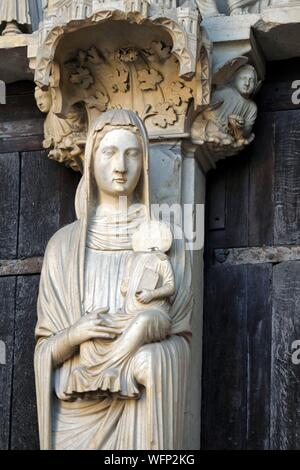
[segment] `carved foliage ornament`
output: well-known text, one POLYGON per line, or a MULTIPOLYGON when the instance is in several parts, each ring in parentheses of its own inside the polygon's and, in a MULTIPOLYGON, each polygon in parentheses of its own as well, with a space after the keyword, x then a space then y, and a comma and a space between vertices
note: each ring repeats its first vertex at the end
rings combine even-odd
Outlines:
MULTIPOLYGON (((147 125, 150 135, 158 135, 162 132, 175 135, 184 134, 185 121, 190 102, 195 98, 196 80, 188 82, 178 77, 178 61, 171 53, 171 47, 160 41, 153 41, 150 47, 145 49, 129 46, 111 51, 101 51, 94 46, 86 50, 79 50, 73 58, 63 64, 65 81, 64 88, 68 88, 74 101, 63 118, 58 117, 54 111, 64 98, 58 85, 61 81, 60 77, 59 66, 54 63, 51 76, 52 106, 45 123, 45 132, 46 138, 43 145, 47 148, 52 147, 50 157, 66 164, 77 170, 81 169, 84 156, 84 142, 89 122, 93 122, 99 114, 109 109, 115 109, 127 107, 137 112, 147 125), (86 113, 79 107, 78 103, 85 104, 86 113)), ((203 66, 200 71, 204 80, 204 90, 209 88, 207 61, 203 58, 203 66)))
POLYGON ((80 96, 81 100, 86 103, 88 108, 96 108, 100 113, 109 108, 124 108, 124 101, 129 100, 132 108, 145 120, 151 119, 150 129, 154 126, 165 128, 172 125, 186 114, 188 104, 193 95, 192 91, 183 80, 176 80, 176 76, 172 73, 177 67, 177 62, 170 52, 170 48, 161 42, 153 42, 150 49, 141 49, 130 47, 119 49, 110 54, 101 53, 94 47, 85 51, 79 51, 77 57, 64 65, 69 73, 69 83, 77 86, 76 96, 80 96))

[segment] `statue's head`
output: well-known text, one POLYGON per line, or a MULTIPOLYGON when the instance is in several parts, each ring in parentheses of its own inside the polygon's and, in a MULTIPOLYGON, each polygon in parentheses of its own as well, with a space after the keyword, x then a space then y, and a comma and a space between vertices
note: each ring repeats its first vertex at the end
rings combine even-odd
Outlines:
POLYGON ((256 89, 258 84, 258 80, 257 73, 255 69, 252 65, 244 65, 235 73, 234 80, 234 84, 239 93, 245 98, 248 98, 253 95, 256 89))
POLYGON ((52 104, 51 91, 49 90, 43 90, 39 87, 35 87, 35 97, 37 105, 41 112, 46 113, 50 111, 52 104))
POLYGON ((149 208, 149 190, 148 157, 149 147, 147 132, 141 119, 133 111, 118 109, 114 109, 101 114, 96 121, 88 136, 84 164, 84 178, 81 185, 87 195, 88 205, 94 202, 102 204, 109 200, 127 196, 132 201, 140 203, 149 208))
POLYGON ((143 151, 141 139, 137 128, 128 126, 113 129, 109 125, 108 129, 104 129, 97 137, 93 155, 93 168, 94 178, 99 191, 104 195, 113 196, 131 196, 134 192, 140 180, 143 162, 143 151))

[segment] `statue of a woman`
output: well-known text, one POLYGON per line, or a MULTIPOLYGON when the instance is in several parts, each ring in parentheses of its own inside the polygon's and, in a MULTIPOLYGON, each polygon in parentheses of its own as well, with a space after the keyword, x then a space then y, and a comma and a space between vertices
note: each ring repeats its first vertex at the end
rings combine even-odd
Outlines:
MULTIPOLYGON (((184 240, 177 236, 168 254, 172 267, 168 268, 166 254, 155 256, 155 265, 164 265, 166 279, 160 297, 171 295, 170 308, 157 313, 157 302, 140 314, 137 308, 131 309, 130 318, 126 318, 126 298, 122 294, 124 280, 133 255, 133 240, 142 226, 152 223, 149 196, 148 138, 143 123, 133 111, 113 110, 101 115, 89 135, 86 150, 84 175, 76 196, 77 221, 61 229, 50 241, 46 251, 40 286, 36 333, 35 368, 41 449, 98 449, 107 450, 142 449, 149 450, 180 449, 183 445, 183 429, 185 398, 189 358, 190 319, 192 306, 190 261, 184 240), (74 375, 82 366, 82 353, 87 354, 90 365, 99 376, 105 371, 106 382, 99 381, 97 390, 88 382, 92 368, 80 384, 80 395, 73 388, 74 375), (126 338, 132 338, 126 359, 118 369, 118 381, 111 374, 122 337, 126 348, 126 338), (127 205, 120 204, 120 196, 127 198, 127 205), (132 383, 137 389, 133 397, 130 391, 132 383), (110 376, 107 370, 109 356, 110 376), (175 286, 172 282, 173 271, 175 286)), ((135 304, 151 302, 153 293, 144 286, 142 292, 137 292, 135 304)), ((158 283, 150 269, 147 283, 158 283)))

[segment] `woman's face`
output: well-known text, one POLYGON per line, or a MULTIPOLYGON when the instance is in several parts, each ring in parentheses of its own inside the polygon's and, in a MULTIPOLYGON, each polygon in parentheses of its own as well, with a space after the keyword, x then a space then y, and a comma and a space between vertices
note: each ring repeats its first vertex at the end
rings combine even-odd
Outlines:
POLYGON ((35 97, 37 104, 37 105, 41 112, 46 113, 48 113, 50 111, 51 107, 51 96, 50 91, 44 91, 40 89, 37 88, 35 92, 35 97))
POLYGON ((122 129, 116 129, 107 133, 101 141, 94 157, 94 176, 98 189, 103 195, 116 196, 131 196, 136 188, 141 175, 142 165, 142 148, 141 143, 137 135, 130 131, 122 129))

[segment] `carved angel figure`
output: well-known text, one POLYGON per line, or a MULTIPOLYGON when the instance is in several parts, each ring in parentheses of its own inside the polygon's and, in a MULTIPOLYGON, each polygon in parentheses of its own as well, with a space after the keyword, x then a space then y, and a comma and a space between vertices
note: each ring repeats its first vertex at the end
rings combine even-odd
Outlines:
POLYGON ((231 82, 217 89, 213 92, 211 105, 197 118, 192 127, 192 135, 194 140, 210 142, 223 145, 229 145, 242 146, 246 145, 252 141, 254 137, 251 132, 257 116, 257 105, 250 99, 258 87, 258 79, 256 71, 252 65, 244 65, 236 71, 231 82))
POLYGON ((65 119, 59 117, 51 111, 52 105, 51 90, 44 91, 40 88, 36 86, 35 95, 37 105, 42 113, 48 113, 45 121, 44 128, 45 139, 43 143, 44 149, 52 149, 49 154, 49 157, 60 162, 64 162, 76 170, 81 170, 84 148, 86 139, 87 127, 83 110, 77 107, 73 107, 68 115, 65 119))
POLYGON ((6 35, 21 34, 22 32, 19 27, 20 25, 28 27, 31 23, 29 12, 29 7, 28 0, 0 0, 0 23, 5 22, 6 24, 5 28, 2 32, 2 35, 6 35))
MULTIPOLYGON (((176 286, 167 314, 164 307, 160 312, 157 303, 162 302, 172 293, 163 291, 162 299, 146 306, 134 296, 141 279, 130 263, 134 257, 134 234, 143 224, 152 221, 149 188, 149 144, 144 124, 136 114, 131 111, 118 109, 100 114, 88 137, 84 162, 84 175, 76 196, 76 205, 78 220, 59 231, 50 241, 46 250, 40 285, 38 305, 38 321, 36 330, 35 370, 41 449, 77 449, 94 450, 181 449, 183 445, 185 394, 189 364, 189 345, 192 305, 190 256, 184 240, 176 236, 170 243, 169 259, 173 269, 176 286), (88 341, 97 342, 97 351, 88 347, 89 358, 98 376, 118 359, 118 351, 122 344, 128 353, 122 368, 118 363, 116 376, 109 374, 103 387, 107 393, 103 396, 90 392, 90 376, 82 385, 84 393, 80 397, 75 393, 69 394, 74 371, 83 366, 80 347, 88 341), (121 287, 128 268, 131 274, 130 286, 124 300, 121 287), (120 196, 127 198, 126 208, 120 202, 120 196), (132 396, 132 384, 138 392, 132 396)), ((165 266, 163 285, 167 285, 169 265, 162 255, 146 252, 144 257, 138 255, 137 269, 143 272, 150 261, 154 266, 152 278, 165 266)))

